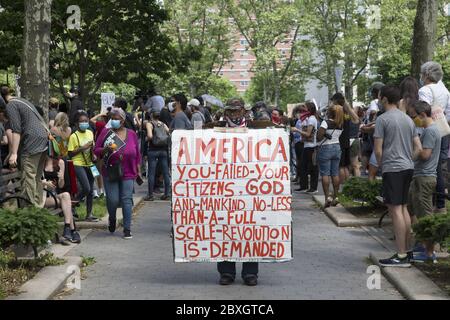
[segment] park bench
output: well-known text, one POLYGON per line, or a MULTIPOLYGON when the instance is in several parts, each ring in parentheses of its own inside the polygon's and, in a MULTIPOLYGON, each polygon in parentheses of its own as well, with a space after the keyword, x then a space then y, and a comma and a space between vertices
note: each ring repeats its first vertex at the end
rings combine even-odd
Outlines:
MULTIPOLYGON (((3 174, 0 178, 0 206, 3 206, 4 204, 13 200, 17 201, 17 208, 23 208, 24 206, 31 205, 31 202, 26 198, 20 195, 21 191, 21 183, 20 181, 21 175, 20 171, 17 171, 9 173, 3 174)), ((63 213, 62 209, 58 207, 56 197, 53 193, 48 191, 49 190, 44 189, 55 201, 55 208, 49 208, 50 213, 54 215, 58 215, 63 218, 63 213)))
MULTIPOLYGON (((21 171, 14 171, 16 172, 5 173, 0 176, 0 207, 4 207, 8 203, 15 203, 17 208, 23 208, 31 205, 31 202, 26 198, 20 195, 21 193, 21 171)), ((43 189, 55 200, 55 206, 52 208, 47 208, 52 215, 56 215, 62 217, 64 216, 62 208, 58 207, 56 196, 50 191, 43 189)), ((56 243, 61 243, 62 240, 56 232, 55 237, 56 243)), ((37 248, 33 247, 34 254, 37 255, 37 248)))

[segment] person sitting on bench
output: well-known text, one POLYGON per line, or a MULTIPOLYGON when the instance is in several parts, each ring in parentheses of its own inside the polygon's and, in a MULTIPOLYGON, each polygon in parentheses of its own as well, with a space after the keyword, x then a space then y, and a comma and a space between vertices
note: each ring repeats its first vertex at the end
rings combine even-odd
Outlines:
POLYGON ((54 197, 49 194, 45 197, 45 202, 44 206, 48 208, 55 207, 55 205, 61 208, 64 215, 64 223, 63 239, 75 243, 81 243, 81 238, 79 234, 76 230, 72 210, 72 203, 70 194, 68 191, 69 187, 65 182, 64 176, 65 170, 65 162, 61 159, 53 159, 48 156, 44 169, 44 176, 45 180, 43 180, 44 187, 47 191, 47 193, 53 193, 54 197), (57 202, 56 205, 55 203, 55 197, 57 202))

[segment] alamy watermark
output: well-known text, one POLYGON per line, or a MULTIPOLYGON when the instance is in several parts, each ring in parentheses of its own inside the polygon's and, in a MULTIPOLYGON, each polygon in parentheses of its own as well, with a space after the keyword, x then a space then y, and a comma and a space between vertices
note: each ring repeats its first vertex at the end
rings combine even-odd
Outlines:
POLYGON ((370 275, 368 276, 366 284, 368 289, 371 290, 381 290, 381 272, 380 267, 379 267, 375 265, 370 265, 367 269, 366 273, 370 275))
POLYGON ((67 22, 67 28, 70 30, 77 30, 81 29, 81 10, 79 6, 77 5, 72 5, 67 8, 67 14, 72 14, 68 17, 67 22))
POLYGON ((81 290, 81 272, 80 268, 76 265, 72 265, 67 268, 66 273, 70 275, 67 280, 66 285, 67 289, 71 290, 74 289, 81 290))

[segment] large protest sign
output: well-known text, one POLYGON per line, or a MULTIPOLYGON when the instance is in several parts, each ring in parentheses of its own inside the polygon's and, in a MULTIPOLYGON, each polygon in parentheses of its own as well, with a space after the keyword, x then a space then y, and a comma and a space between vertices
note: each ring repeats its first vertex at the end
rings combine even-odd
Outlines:
POLYGON ((223 261, 246 262, 284 262, 292 259, 292 231, 290 174, 289 161, 289 135, 284 129, 262 129, 245 132, 221 132, 213 130, 174 131, 172 138, 172 217, 174 232, 174 253, 176 262, 219 262, 223 261))
POLYGON ((112 107, 115 100, 115 94, 113 93, 101 93, 101 111, 102 113, 106 113, 108 108, 112 107))

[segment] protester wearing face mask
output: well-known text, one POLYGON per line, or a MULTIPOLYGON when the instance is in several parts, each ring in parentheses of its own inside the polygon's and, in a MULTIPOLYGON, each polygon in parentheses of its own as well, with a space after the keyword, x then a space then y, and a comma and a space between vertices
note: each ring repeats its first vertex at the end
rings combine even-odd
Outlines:
POLYGON ((125 128, 126 114, 122 109, 114 108, 111 112, 111 129, 103 130, 97 141, 94 151, 95 155, 103 160, 104 164, 102 170, 102 174, 105 188, 107 207, 109 215, 109 231, 114 234, 117 225, 116 212, 120 204, 123 213, 124 239, 132 239, 131 228, 134 182, 138 178, 140 178, 140 170, 141 156, 137 134, 132 130, 125 128))
MULTIPOLYGON (((233 98, 227 102, 224 114, 224 118, 226 122, 225 126, 231 128, 237 128, 246 127, 247 123, 245 117, 245 108, 244 101, 239 98, 233 98)), ((220 274, 220 279, 219 281, 220 285, 231 285, 235 281, 236 273, 236 263, 225 261, 217 264, 218 271, 220 274)), ((246 286, 256 286, 258 282, 259 264, 254 262, 244 262, 242 266, 241 276, 246 286)))
POLYGON ((85 198, 87 211, 86 220, 94 222, 99 220, 92 215, 93 203, 93 196, 95 176, 95 167, 93 161, 94 134, 90 129, 88 114, 82 111, 78 113, 76 123, 77 130, 70 136, 68 148, 69 155, 73 162, 77 178, 79 182, 79 189, 78 200, 80 201, 85 198))
POLYGON ((189 130, 193 128, 192 124, 189 119, 185 113, 187 106, 188 101, 184 94, 177 94, 172 97, 172 101, 170 102, 168 107, 170 112, 176 113, 170 127, 171 130, 189 130))
POLYGON ((226 122, 226 126, 232 128, 245 127, 247 126, 247 122, 245 116, 245 108, 243 102, 239 99, 233 99, 228 102, 224 112, 224 119, 226 122))

